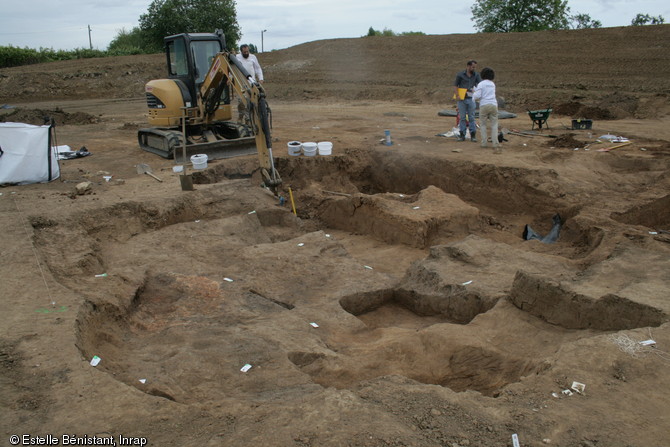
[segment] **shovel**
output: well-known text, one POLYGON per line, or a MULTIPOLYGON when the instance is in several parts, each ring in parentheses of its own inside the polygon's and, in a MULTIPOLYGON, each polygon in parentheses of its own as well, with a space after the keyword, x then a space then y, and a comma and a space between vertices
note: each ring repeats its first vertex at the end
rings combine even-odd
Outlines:
MULTIPOLYGON (((194 190, 192 178, 191 174, 187 174, 187 169, 184 164, 182 173, 180 176, 180 182, 182 191, 192 191, 194 190)), ((187 135, 186 128, 186 122, 187 120, 185 112, 187 108, 185 107, 181 107, 182 115, 182 135, 187 135)), ((186 163, 186 156, 187 152, 186 145, 187 145, 186 138, 182 138, 182 151, 184 163, 186 163)), ((175 158, 176 161, 176 155, 175 158)))
POLYGON ((163 181, 158 177, 152 173, 151 169, 148 164, 141 163, 136 166, 137 168, 137 173, 140 174, 146 174, 152 177, 158 181, 161 182, 163 181))

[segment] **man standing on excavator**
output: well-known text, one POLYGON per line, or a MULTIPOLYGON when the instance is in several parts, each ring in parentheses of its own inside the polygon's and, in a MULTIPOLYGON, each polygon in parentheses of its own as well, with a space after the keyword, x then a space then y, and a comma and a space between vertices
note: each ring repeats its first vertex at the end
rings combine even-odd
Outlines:
POLYGON ((240 46, 240 53, 236 55, 239 61, 241 61, 243 65, 249 74, 259 83, 263 83, 264 80, 262 68, 261 67, 256 56, 250 53, 249 47, 246 43, 240 46))
MULTIPOLYGON (((249 45, 244 44, 240 46, 240 53, 236 55, 237 58, 242 64, 248 73, 254 80, 260 84, 262 84, 264 80, 262 69, 255 55, 251 54, 249 49, 249 45)), ((245 103, 240 97, 238 100, 238 120, 240 123, 249 124, 250 120, 248 116, 248 111, 245 103)))

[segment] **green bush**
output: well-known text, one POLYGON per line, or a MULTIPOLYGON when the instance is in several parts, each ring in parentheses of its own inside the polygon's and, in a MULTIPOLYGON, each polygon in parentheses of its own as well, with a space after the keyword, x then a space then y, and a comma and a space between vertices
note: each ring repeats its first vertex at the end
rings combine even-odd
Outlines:
POLYGON ((48 60, 46 55, 33 49, 15 47, 11 46, 0 46, 0 68, 4 68, 39 63, 48 61, 48 60))
POLYGON ((147 48, 145 35, 137 26, 128 31, 124 27, 119 31, 116 37, 112 40, 107 49, 108 55, 113 56, 136 54, 146 53, 145 48, 147 48))
POLYGON ((67 60, 116 56, 139 54, 145 53, 140 47, 118 47, 112 50, 106 51, 94 49, 82 48, 67 51, 63 50, 54 50, 50 48, 45 48, 35 49, 15 47, 11 46, 0 46, 0 68, 5 68, 32 64, 67 60))
POLYGON ((425 33, 418 31, 413 31, 397 33, 394 32, 390 29, 386 28, 382 31, 376 30, 372 27, 369 27, 368 34, 364 37, 383 36, 408 36, 421 35, 425 35, 425 33))

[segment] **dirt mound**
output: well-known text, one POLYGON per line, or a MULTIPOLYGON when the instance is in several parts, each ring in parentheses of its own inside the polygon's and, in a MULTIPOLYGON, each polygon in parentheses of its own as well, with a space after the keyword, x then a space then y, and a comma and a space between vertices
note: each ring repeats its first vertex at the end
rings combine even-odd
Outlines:
POLYGON ((579 102, 568 102, 553 108, 553 112, 561 115, 565 115, 577 119, 587 119, 610 120, 618 119, 633 116, 633 112, 629 112, 619 107, 613 109, 596 106, 585 105, 579 102))
POLYGON ((587 143, 579 141, 574 138, 575 134, 569 133, 568 134, 564 134, 548 142, 547 141, 547 146, 553 147, 566 148, 575 148, 582 147, 587 143))
MULTIPOLYGON (((304 101, 316 100, 401 101, 407 103, 452 104, 452 79, 464 66, 466 60, 474 57, 481 65, 495 68, 499 94, 505 97, 506 109, 514 112, 557 107, 577 101, 583 106, 568 114, 577 118, 606 119, 656 116, 668 113, 669 79, 657 76, 670 64, 670 56, 664 43, 670 40, 670 25, 522 33, 379 37, 321 40, 258 55, 266 75, 266 88, 269 98, 304 101)), ((147 80, 165 77, 164 55, 156 54, 112 58, 66 61, 0 70, 0 102, 37 101, 50 99, 119 98, 142 97, 147 80)))
POLYGON ((97 123, 101 120, 95 116, 82 112, 76 112, 70 113, 58 108, 50 110, 40 109, 17 108, 6 114, 0 116, 0 122, 17 122, 36 125, 42 125, 51 123, 52 121, 57 125, 80 125, 97 123))
POLYGON ((86 59, 63 61, 9 68, 0 70, 0 103, 16 103, 20 101, 33 101, 71 99, 104 98, 126 98, 141 97, 144 93, 144 85, 148 80, 164 77, 165 56, 161 54, 155 55, 144 55, 86 59))

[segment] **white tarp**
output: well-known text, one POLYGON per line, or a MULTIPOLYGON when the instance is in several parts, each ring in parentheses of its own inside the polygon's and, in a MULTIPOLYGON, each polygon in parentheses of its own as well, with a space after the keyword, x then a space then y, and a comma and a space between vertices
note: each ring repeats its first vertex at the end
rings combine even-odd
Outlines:
POLYGON ((49 125, 39 126, 21 123, 0 123, 0 149, 3 151, 0 156, 0 184, 18 184, 43 183, 59 178, 60 172, 56 154, 50 147, 49 135, 50 129, 49 125))

